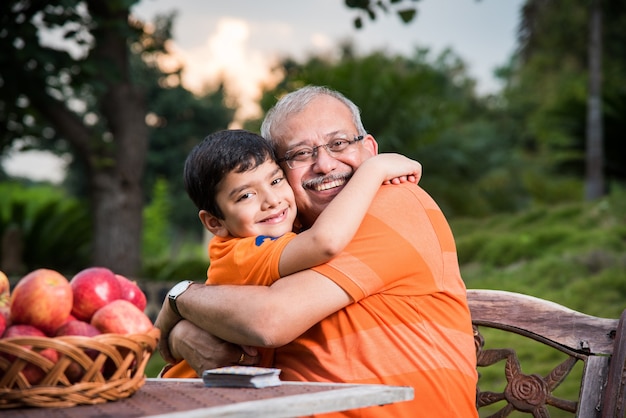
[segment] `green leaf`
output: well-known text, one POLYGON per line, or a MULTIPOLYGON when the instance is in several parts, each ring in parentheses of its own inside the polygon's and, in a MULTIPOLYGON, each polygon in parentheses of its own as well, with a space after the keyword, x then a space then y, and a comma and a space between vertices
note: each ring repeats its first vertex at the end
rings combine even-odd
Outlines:
POLYGON ((369 0, 345 0, 344 2, 347 7, 352 8, 367 9, 369 6, 369 0))
POLYGON ((384 2, 380 0, 376 2, 376 5, 382 10, 386 13, 388 13, 389 9, 388 8, 384 3, 384 2))
POLYGON ((404 10, 400 10, 397 12, 403 23, 407 23, 411 22, 414 18, 418 12, 414 9, 406 9, 404 10))

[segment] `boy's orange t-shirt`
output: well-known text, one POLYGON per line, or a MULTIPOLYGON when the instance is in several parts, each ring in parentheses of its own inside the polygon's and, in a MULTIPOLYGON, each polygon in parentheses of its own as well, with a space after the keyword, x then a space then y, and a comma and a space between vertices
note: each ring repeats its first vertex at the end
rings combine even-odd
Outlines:
MULTIPOLYGON (((206 285, 259 285, 268 286, 280 278, 279 271, 279 265, 280 257, 284 248, 295 235, 295 233, 288 233, 280 237, 261 236, 242 238, 226 237, 213 237, 209 244, 209 257, 211 261, 207 274, 206 285)), ((185 360, 173 365, 168 365, 161 373, 161 377, 168 378, 198 378, 197 374, 185 360)), ((261 359, 258 365, 264 367, 271 367, 273 363, 273 349, 265 348, 259 348, 261 359)))

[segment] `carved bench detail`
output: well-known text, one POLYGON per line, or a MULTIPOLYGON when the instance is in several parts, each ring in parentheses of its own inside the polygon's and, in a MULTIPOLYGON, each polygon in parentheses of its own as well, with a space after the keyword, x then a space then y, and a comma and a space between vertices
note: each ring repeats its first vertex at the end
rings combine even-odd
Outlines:
POLYGON ((626 410, 626 310, 622 314, 620 319, 599 318, 581 313, 549 301, 522 294, 502 291, 469 289, 467 294, 473 322, 478 370, 493 366, 502 367, 506 383, 504 389, 500 392, 481 390, 479 381, 476 400, 478 409, 501 402, 503 406, 490 417, 506 417, 516 410, 537 417, 550 417, 548 405, 582 418, 624 418, 626 410), (485 349, 485 338, 481 332, 482 328, 491 328, 513 333, 549 346, 565 355, 565 359, 556 365, 544 376, 537 374, 525 374, 516 350, 508 347, 485 349), (552 394, 570 375, 571 371, 580 361, 583 369, 579 397, 573 401, 552 394))

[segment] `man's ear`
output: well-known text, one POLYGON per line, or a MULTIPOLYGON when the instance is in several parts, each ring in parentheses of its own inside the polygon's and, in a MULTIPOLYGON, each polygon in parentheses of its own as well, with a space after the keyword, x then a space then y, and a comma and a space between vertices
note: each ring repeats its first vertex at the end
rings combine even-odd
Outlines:
POLYGON ((200 210, 198 214, 200 220, 206 229, 214 235, 221 237, 226 237, 230 234, 227 229, 224 225, 222 220, 211 214, 205 210, 200 210))
POLYGON ((378 144, 374 137, 370 134, 368 134, 364 137, 363 141, 363 145, 371 154, 373 156, 378 154, 378 144))

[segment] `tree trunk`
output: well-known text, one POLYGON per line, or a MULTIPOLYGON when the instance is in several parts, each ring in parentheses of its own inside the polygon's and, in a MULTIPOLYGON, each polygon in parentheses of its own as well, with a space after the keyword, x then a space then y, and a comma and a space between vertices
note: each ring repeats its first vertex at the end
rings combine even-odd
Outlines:
POLYGON ((88 159, 94 220, 94 264, 107 267, 123 275, 138 276, 141 266, 142 212, 143 207, 142 182, 147 151, 148 128, 145 123, 146 106, 142 91, 131 82, 128 40, 128 31, 119 29, 118 24, 127 24, 129 15, 128 6, 123 2, 88 0, 90 14, 100 23, 92 32, 96 42, 92 53, 95 59, 110 70, 101 73, 100 81, 107 87, 100 99, 99 105, 106 124, 108 138, 103 137, 88 159))
POLYGON ((605 195, 603 164, 604 160, 603 143, 602 94, 602 7, 601 0, 592 0, 590 16, 589 57, 589 82, 586 135, 586 159, 585 196, 586 200, 593 200, 605 195))
POLYGON ((141 247, 143 198, 141 184, 147 152, 147 143, 148 131, 144 121, 145 113, 145 105, 142 94, 129 85, 121 85, 114 88, 107 97, 103 107, 110 125, 114 126, 115 160, 113 167, 93 166, 91 182, 92 186, 91 194, 94 219, 94 264, 107 267, 120 274, 136 277, 141 270, 141 247))

